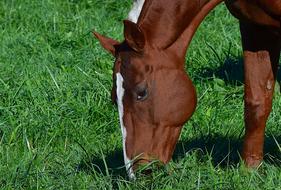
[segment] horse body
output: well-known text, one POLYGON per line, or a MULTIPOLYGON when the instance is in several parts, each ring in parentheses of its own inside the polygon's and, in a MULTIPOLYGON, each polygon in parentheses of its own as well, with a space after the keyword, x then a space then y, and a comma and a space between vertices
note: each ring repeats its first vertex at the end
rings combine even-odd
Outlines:
MULTIPOLYGON (((102 46, 115 56, 116 60, 114 64, 112 98, 118 105, 120 119, 123 135, 124 158, 131 177, 134 177, 133 170, 140 164, 156 159, 166 163, 170 160, 183 125, 192 115, 196 106, 196 94, 194 86, 184 70, 185 54, 189 44, 197 28, 204 18, 221 0, 144 0, 136 0, 129 16, 129 21, 124 21, 124 33, 125 41, 121 43, 96 33, 95 34, 102 46)), ((225 2, 230 11, 240 20, 240 24, 244 54, 245 76, 245 123, 246 131, 243 150, 243 158, 248 166, 256 166, 261 162, 263 155, 263 144, 266 121, 271 110, 272 98, 280 51, 280 25, 281 1, 258 0, 254 1, 241 0, 229 1, 225 2)))
POLYGON ((254 0, 250 1, 246 0, 238 0, 234 1, 228 0, 229 1, 225 1, 231 13, 239 19, 245 21, 258 24, 261 25, 271 26, 275 27, 280 28, 281 5, 281 3, 279 0, 254 0))

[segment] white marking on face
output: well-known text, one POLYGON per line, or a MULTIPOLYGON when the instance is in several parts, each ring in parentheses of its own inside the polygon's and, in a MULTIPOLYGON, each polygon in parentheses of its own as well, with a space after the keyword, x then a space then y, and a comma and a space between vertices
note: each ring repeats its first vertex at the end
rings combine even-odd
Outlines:
POLYGON ((126 129, 124 125, 123 118, 124 114, 123 99, 124 93, 125 91, 123 87, 123 80, 124 82, 122 75, 119 73, 117 73, 116 76, 117 96, 117 100, 119 116, 120 124, 122 133, 123 149, 124 161, 126 168, 127 171, 130 179, 135 179, 135 176, 133 172, 132 164, 131 160, 127 157, 126 150, 126 139, 127 133, 126 129))
POLYGON ((130 12, 129 13, 128 20, 133 21, 131 22, 137 23, 138 19, 142 9, 143 5, 145 1, 146 0, 134 0, 133 6, 130 12))

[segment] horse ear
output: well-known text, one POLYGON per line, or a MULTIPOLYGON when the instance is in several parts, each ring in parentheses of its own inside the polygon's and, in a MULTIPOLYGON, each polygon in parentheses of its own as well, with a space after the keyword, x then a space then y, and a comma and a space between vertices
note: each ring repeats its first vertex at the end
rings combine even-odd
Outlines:
POLYGON ((131 48, 138 52, 142 51, 144 49, 145 43, 145 37, 139 26, 135 23, 128 20, 124 20, 124 36, 126 41, 131 48))
POLYGON ((114 56, 115 56, 116 50, 116 46, 120 44, 119 42, 110 38, 104 36, 96 32, 93 32, 94 36, 98 39, 102 47, 105 49, 114 56))

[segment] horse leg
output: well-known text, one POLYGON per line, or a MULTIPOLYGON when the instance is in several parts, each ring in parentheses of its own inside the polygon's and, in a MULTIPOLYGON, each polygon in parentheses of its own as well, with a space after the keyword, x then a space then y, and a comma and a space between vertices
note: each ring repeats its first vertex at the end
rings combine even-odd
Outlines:
POLYGON ((280 52, 280 35, 279 30, 247 23, 240 21, 240 29, 242 37, 242 42, 244 54, 244 72, 245 82, 244 89, 245 93, 244 100, 245 108, 244 112, 245 124, 246 129, 245 134, 243 148, 242 157, 248 167, 257 167, 261 162, 263 158, 264 132, 265 132, 266 122, 271 111, 274 88, 280 52))

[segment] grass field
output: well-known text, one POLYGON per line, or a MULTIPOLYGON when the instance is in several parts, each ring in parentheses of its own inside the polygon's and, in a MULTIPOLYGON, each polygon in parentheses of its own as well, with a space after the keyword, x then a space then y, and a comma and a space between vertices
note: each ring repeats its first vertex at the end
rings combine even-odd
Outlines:
POLYGON ((237 20, 233 18, 223 5, 216 8, 201 25, 188 51, 186 65, 186 70, 194 82, 198 95, 198 104, 196 112, 183 130, 172 161, 166 166, 154 172, 152 176, 139 178, 135 181, 128 181, 123 164, 121 134, 116 108, 110 102, 111 79, 113 58, 104 51, 90 33, 93 29, 122 41, 122 20, 126 17, 131 5, 131 0, 31 0, 27 1, 17 0, 0 0, 0 189, 211 189, 250 189, 281 189, 281 133, 278 129, 281 122, 281 101, 280 92, 276 89, 273 109, 266 132, 265 161, 259 169, 250 171, 245 168, 239 158, 239 153, 244 132, 243 115, 243 74, 242 55, 238 24, 237 20))

